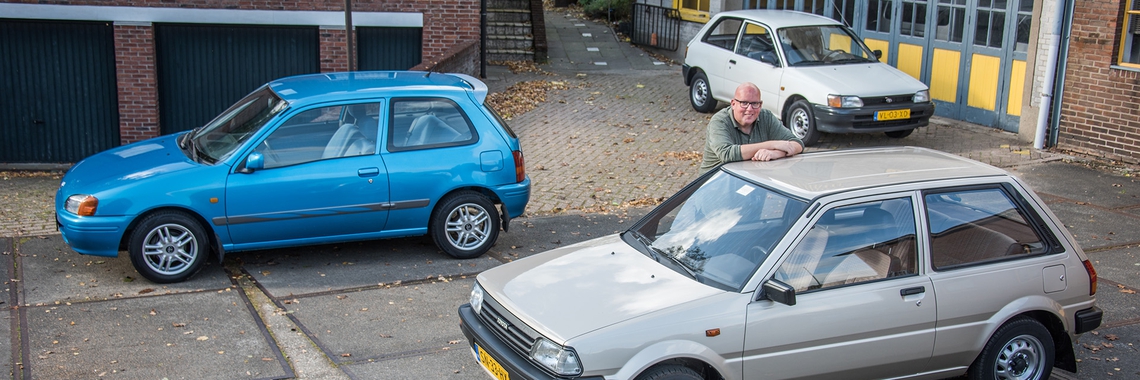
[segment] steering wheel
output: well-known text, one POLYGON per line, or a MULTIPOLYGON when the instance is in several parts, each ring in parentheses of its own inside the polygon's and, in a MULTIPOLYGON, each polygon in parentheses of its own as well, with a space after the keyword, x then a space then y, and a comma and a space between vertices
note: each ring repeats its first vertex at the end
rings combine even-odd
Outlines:
POLYGON ((838 57, 842 54, 847 53, 841 50, 831 50, 823 57, 823 61, 825 62, 829 62, 839 58, 838 57))

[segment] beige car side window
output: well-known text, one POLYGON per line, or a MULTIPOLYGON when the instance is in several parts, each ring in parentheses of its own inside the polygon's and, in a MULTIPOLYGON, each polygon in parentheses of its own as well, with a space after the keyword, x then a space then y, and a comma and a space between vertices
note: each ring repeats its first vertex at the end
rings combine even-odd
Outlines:
POLYGON ((889 278, 917 274, 917 256, 914 217, 911 198, 906 197, 844 206, 826 211, 797 246, 777 271, 774 278, 794 287, 797 293, 819 289, 848 285, 889 278))
POLYGON ((978 263, 997 261, 1044 252, 1045 244, 1028 222, 1022 212, 1002 188, 992 188, 960 190, 947 192, 929 193, 924 196, 931 240, 931 261, 934 269, 944 269, 978 263))

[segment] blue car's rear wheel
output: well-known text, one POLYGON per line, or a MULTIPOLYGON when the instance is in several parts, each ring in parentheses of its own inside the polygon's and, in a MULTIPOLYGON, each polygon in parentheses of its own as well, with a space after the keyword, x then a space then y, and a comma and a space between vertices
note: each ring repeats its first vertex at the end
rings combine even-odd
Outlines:
POLYGON ((463 259, 478 257, 487 252, 497 239, 500 227, 500 217, 492 202, 484 195, 469 190, 450 195, 442 200, 432 215, 429 231, 436 245, 447 254, 456 258, 463 259))
POLYGON ((133 265, 142 276, 156 283, 171 283, 184 281, 200 270, 210 249, 209 242, 203 229, 195 219, 181 212, 175 211, 163 211, 146 216, 136 227, 131 234, 128 247, 128 251, 133 265))

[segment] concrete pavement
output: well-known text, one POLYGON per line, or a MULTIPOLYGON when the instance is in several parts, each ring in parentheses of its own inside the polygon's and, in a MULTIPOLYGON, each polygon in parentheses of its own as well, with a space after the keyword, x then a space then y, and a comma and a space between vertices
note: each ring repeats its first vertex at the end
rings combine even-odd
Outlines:
MULTIPOLYGON (((113 378, 120 379, 237 378, 387 379, 400 378, 485 379, 457 327, 456 306, 465 302, 474 274, 514 259, 621 230, 657 200, 669 196, 696 176, 708 116, 690 108, 678 66, 660 62, 614 37, 605 25, 583 20, 561 8, 546 12, 551 63, 538 66, 548 73, 511 73, 506 67, 492 66, 486 82, 495 93, 522 81, 558 81, 567 89, 550 91, 538 108, 511 118, 511 127, 520 134, 534 188, 526 216, 516 220, 487 257, 456 261, 436 251, 428 238, 409 238, 232 254, 224 264, 211 263, 188 283, 157 286, 137 276, 126 257, 104 258, 78 255, 66 247, 54 229, 50 212, 59 174, 6 173, 0 177, 0 260, 9 273, 1 301, 10 323, 1 325, 0 355, 13 378, 113 378)), ((1055 373, 1054 378, 1140 378, 1140 313, 1136 290, 1140 288, 1140 186, 1135 179, 1084 166, 1082 158, 1031 149, 1011 134, 936 117, 932 125, 898 141, 881 135, 827 135, 814 150, 883 145, 918 145, 951 152, 1011 170, 1036 189, 1093 259, 1101 280, 1098 301, 1106 311, 1104 325, 1078 342, 1079 374, 1055 373)))

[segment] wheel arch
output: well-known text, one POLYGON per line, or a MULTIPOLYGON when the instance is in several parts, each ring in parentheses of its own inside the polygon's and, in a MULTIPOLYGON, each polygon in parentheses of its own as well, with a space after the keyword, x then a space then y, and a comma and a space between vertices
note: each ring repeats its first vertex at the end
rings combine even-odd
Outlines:
POLYGON ((783 99, 783 102, 780 107, 780 112, 778 116, 782 123, 786 123, 787 117, 790 110, 793 104, 800 100, 803 100, 809 104, 810 107, 811 103, 807 98, 801 95, 797 94, 793 94, 783 99))
MULTIPOLYGON (((501 197, 495 192, 489 188, 478 186, 464 186, 451 189, 435 201, 429 214, 429 217, 436 214, 443 202, 441 201, 458 193, 468 191, 480 194, 488 198, 499 215, 501 227, 503 231, 507 231, 510 218, 504 207, 501 197)), ((430 219, 428 223, 430 231, 430 219)))
POLYGON ((709 347, 690 341, 666 341, 656 343, 644 348, 628 360, 618 371, 614 376, 618 378, 633 379, 651 369, 663 365, 682 365, 703 374, 706 379, 727 379, 738 378, 740 374, 731 374, 726 360, 709 347))
MULTIPOLYGON (((683 79, 686 87, 690 86, 694 77, 695 77, 697 73, 704 73, 704 71, 701 67, 693 66, 688 69, 684 74, 683 79)), ((707 74, 705 74, 705 75, 707 79, 707 74)))
POLYGON ((991 323, 992 328, 987 330, 983 340, 979 344, 978 352, 980 356, 983 347, 987 344, 1000 327, 1020 318, 1026 318, 1034 320, 1041 324, 1048 330, 1053 341, 1054 351, 1054 367, 1076 373, 1076 360, 1072 340, 1059 311, 1063 312, 1064 308, 1058 303, 1046 297, 1028 297, 1012 301, 1002 310, 994 314, 994 320, 1000 318, 1001 323, 991 323), (1012 310, 1016 306, 1021 310, 1012 310))
POLYGON ((224 251, 219 237, 212 224, 207 219, 197 212, 189 208, 177 206, 164 206, 145 211, 133 218, 124 231, 120 239, 119 246, 119 251, 127 251, 130 238, 140 222, 151 215, 161 212, 170 211, 180 212, 189 216, 195 220, 206 232, 210 248, 209 258, 217 259, 220 262, 224 257, 224 251))

